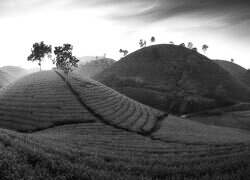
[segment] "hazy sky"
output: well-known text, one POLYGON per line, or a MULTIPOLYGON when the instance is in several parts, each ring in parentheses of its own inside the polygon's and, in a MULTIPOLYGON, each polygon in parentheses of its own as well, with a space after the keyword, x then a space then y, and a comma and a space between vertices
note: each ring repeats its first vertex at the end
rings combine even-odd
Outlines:
MULTIPOLYGON (((150 37, 155 35, 156 43, 168 43, 172 41, 176 44, 192 42, 197 47, 200 53, 202 44, 207 44, 209 47, 206 54, 209 58, 229 60, 234 57, 235 62, 246 68, 250 68, 250 0, 132 0, 0 0, 0 67, 6 65, 18 65, 28 68, 33 66, 38 67, 37 63, 32 63, 26 61, 33 43, 43 41, 54 46, 62 45, 64 43, 71 43, 74 47, 74 54, 77 56, 94 55, 102 55, 106 53, 108 57, 116 59, 120 58, 119 49, 122 48, 132 52, 139 48, 139 39, 145 39, 150 44, 150 37)), ((50 63, 46 63, 45 67, 50 68, 50 63)))

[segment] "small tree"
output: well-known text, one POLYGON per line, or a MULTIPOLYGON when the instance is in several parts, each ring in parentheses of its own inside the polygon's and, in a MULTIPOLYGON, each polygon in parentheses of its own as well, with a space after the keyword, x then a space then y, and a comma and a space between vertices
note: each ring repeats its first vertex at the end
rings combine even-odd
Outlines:
POLYGON ((185 47, 185 43, 182 43, 178 46, 185 47))
POLYGON ((205 43, 202 47, 202 49, 205 55, 206 50, 207 52, 208 47, 205 43))
POLYGON ((150 43, 154 43, 155 42, 155 38, 156 37, 152 36, 150 41, 152 42, 150 43))
POLYGON ((123 53, 123 57, 124 57, 129 53, 127 52, 129 51, 120 49, 119 52, 122 53, 123 53))
POLYGON ((193 43, 191 42, 189 42, 187 47, 190 49, 194 48, 193 47, 193 43))
POLYGON ((143 41, 143 39, 140 39, 139 43, 140 47, 142 47, 146 46, 146 40, 143 41))
POLYGON ((53 64, 56 64, 57 69, 59 69, 63 70, 66 75, 65 82, 66 83, 68 79, 69 73, 70 72, 73 70, 73 67, 77 67, 78 66, 77 64, 79 61, 76 57, 72 55, 73 46, 70 44, 65 44, 62 46, 55 47, 54 53, 56 56, 57 57, 53 60, 53 64))
POLYGON ((140 47, 143 47, 143 39, 140 39, 139 43, 140 47))
POLYGON ((231 62, 234 63, 234 59, 231 59, 231 62))
POLYGON ((172 41, 168 42, 173 45, 174 45, 174 42, 172 41))
POLYGON ((197 48, 195 47, 193 48, 192 49, 192 50, 197 52, 197 48))
POLYGON ((33 61, 38 61, 38 65, 40 66, 40 72, 41 70, 41 62, 47 54, 48 57, 51 57, 51 53, 52 49, 51 45, 47 45, 42 41, 39 43, 37 43, 33 44, 33 46, 31 50, 31 54, 28 56, 27 60, 30 61, 35 62, 33 61))

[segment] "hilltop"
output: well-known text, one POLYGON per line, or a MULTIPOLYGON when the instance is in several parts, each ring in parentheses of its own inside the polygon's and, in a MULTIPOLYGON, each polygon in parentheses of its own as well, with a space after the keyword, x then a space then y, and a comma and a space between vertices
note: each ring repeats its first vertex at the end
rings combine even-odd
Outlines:
POLYGON ((233 104, 238 101, 250 101, 250 89, 244 85, 221 67, 213 61, 209 59, 205 56, 197 52, 187 48, 179 46, 167 44, 160 44, 147 47, 138 50, 132 53, 118 61, 111 66, 95 76, 93 78, 117 90, 122 93, 143 103, 164 111, 180 114, 189 113, 211 108, 219 107, 233 104))
POLYGON ((250 87, 250 70, 248 70, 239 65, 235 63, 223 60, 215 60, 216 63, 231 74, 233 76, 246 85, 250 87))
POLYGON ((76 70, 75 68, 75 72, 80 73, 82 76, 87 77, 92 77, 97 74, 101 72, 105 69, 112 65, 115 61, 115 60, 108 58, 99 58, 101 59, 94 60, 87 62, 84 64, 80 64, 76 70))

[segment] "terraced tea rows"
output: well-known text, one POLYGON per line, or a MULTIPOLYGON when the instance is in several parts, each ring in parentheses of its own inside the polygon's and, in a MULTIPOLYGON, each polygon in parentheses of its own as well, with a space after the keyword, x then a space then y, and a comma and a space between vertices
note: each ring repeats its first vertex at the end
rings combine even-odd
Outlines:
POLYGON ((181 142, 197 144, 222 144, 243 143, 250 143, 250 132, 234 128, 229 128, 210 125, 211 126, 207 125, 189 120, 180 118, 171 115, 167 117, 169 118, 164 119, 156 132, 152 133, 151 136, 154 139, 159 139, 166 142, 181 142))
POLYGON ((7 130, 0 130, 0 165, 2 172, 2 177, 7 176, 11 172, 16 179, 31 177, 35 179, 42 178, 48 179, 56 177, 60 179, 202 179, 246 179, 248 174, 250 159, 249 144, 242 143, 226 145, 197 145, 178 143, 166 143, 133 133, 114 128, 101 123, 81 123, 83 124, 61 126, 30 134, 15 133, 7 130))
POLYGON ((154 108, 164 111, 168 110, 167 109, 166 105, 166 101, 164 97, 164 94, 153 90, 150 90, 142 88, 126 87, 123 87, 119 88, 115 88, 115 89, 129 97, 137 101, 147 105, 154 108))
MULTIPOLYGON (((147 134, 155 130, 157 123, 167 116, 165 113, 149 107, 133 100, 121 94, 106 86, 91 79, 85 79, 81 77, 77 74, 73 73, 69 79, 69 84, 73 90, 85 105, 95 114, 102 118, 106 123, 111 124, 120 128, 126 129, 132 131, 147 134)), ((64 77, 62 73, 58 72, 62 77, 64 77)))
POLYGON ((96 119, 79 101, 71 92, 59 76, 55 72, 51 71, 44 71, 32 74, 21 79, 5 88, 1 90, 0 95, 0 126, 21 131, 33 131, 50 127, 58 124, 62 124, 84 122, 93 121, 96 119))

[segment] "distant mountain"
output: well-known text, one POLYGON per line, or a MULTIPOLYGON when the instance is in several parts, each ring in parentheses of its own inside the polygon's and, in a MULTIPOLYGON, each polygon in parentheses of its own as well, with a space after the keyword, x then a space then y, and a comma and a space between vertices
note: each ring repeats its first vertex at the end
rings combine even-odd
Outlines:
POLYGON ((177 114, 182 114, 200 111, 206 109, 224 106, 233 104, 237 101, 250 101, 250 89, 235 78, 216 63, 205 56, 193 50, 183 47, 174 45, 160 44, 162 45, 157 45, 146 47, 134 52, 118 61, 102 72, 94 76, 95 79, 115 89, 136 100, 161 110, 177 114))
POLYGON ((84 56, 80 57, 77 57, 78 60, 79 58, 79 64, 83 64, 83 65, 88 62, 95 60, 101 59, 105 57, 102 56, 84 56))
POLYGON ((11 75, 5 72, 0 70, 0 88, 7 85, 8 84, 12 81, 13 77, 11 77, 11 75))
POLYGON ((20 67, 14 66, 5 66, 0 68, 0 88, 7 85, 11 82, 27 74, 28 72, 24 69, 20 67))
POLYGON ((216 60, 214 61, 224 69, 227 71, 233 76, 239 80, 246 85, 250 87, 250 70, 248 70, 235 63, 229 62, 230 61, 220 60, 216 60))
POLYGON ((20 67, 14 66, 3 66, 5 67, 1 67, 0 70, 1 70, 9 74, 13 77, 15 78, 13 79, 17 79, 27 74, 27 71, 24 69, 20 67))
POLYGON ((85 63, 86 64, 80 64, 78 68, 74 71, 81 74, 82 76, 87 77, 91 77, 97 74, 98 73, 102 72, 102 71, 110 66, 114 63, 115 63, 115 60, 108 58, 100 58, 102 59, 94 60, 90 61, 85 63))

